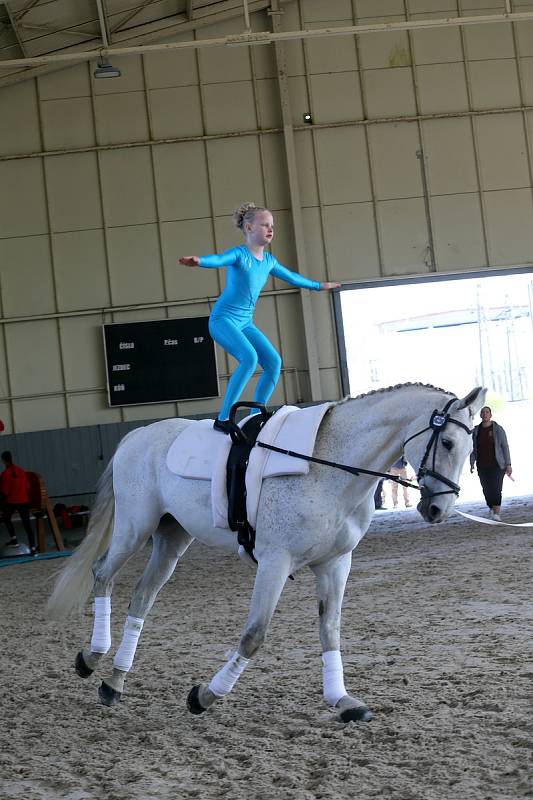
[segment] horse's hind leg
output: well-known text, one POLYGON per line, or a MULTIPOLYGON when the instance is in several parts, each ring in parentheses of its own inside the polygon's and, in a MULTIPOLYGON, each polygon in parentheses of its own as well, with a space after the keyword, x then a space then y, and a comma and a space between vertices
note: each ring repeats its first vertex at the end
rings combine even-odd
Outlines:
POLYGON ((154 508, 150 509, 145 505, 142 513, 137 509, 117 500, 115 507, 115 515, 111 542, 107 552, 94 562, 92 568, 94 579, 94 615, 93 630, 90 647, 84 649, 77 655, 75 663, 76 672, 84 679, 92 674, 101 659, 109 650, 111 646, 111 597, 114 577, 131 556, 144 545, 159 521, 159 515, 154 508))
POLYGON ((351 552, 322 564, 311 567, 315 575, 318 605, 323 667, 323 684, 324 698, 329 705, 337 709, 338 718, 343 722, 354 721, 369 721, 372 717, 372 713, 362 701, 349 695, 346 691, 344 684, 343 669, 340 648, 341 609, 345 588, 351 565, 351 552))
POLYGON ((261 558, 258 566, 247 623, 241 637, 238 649, 215 675, 209 684, 201 684, 192 688, 187 699, 188 710, 195 714, 200 714, 216 701, 230 692, 252 657, 263 643, 267 629, 291 569, 290 560, 286 554, 261 558))
POLYGON ((138 642, 146 616, 153 605, 160 590, 173 574, 177 562, 193 540, 177 522, 173 519, 163 519, 153 537, 153 546, 151 556, 139 581, 136 586, 132 597, 121 643, 115 655, 113 673, 109 680, 103 681, 99 689, 99 698, 104 705, 113 705, 119 702, 124 688, 125 679, 132 666, 138 642))

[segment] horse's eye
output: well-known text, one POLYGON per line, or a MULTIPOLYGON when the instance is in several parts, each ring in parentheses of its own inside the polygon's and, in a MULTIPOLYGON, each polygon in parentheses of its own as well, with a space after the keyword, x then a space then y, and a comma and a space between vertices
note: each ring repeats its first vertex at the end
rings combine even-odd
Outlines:
POLYGON ((449 452, 453 447, 453 443, 451 440, 442 438, 442 443, 445 449, 447 449, 449 452))

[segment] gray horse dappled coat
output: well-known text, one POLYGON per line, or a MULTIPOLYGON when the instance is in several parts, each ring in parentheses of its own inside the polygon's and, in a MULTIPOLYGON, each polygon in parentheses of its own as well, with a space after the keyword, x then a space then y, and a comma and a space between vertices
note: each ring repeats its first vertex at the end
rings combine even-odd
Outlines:
MULTIPOLYGON (((152 554, 132 596, 122 640, 114 658, 113 672, 99 687, 100 700, 107 705, 119 703, 147 613, 193 539, 237 553, 236 534, 212 525, 209 482, 182 479, 166 467, 166 453, 180 430, 196 422, 173 418, 131 431, 122 441, 102 477, 86 537, 60 575, 47 607, 52 616, 62 616, 84 605, 92 591, 95 598, 95 616, 91 643, 76 657, 76 672, 89 678, 111 647, 110 625, 112 582, 120 567, 153 536, 152 554)), ((258 566, 248 617, 235 652, 209 682, 193 687, 188 698, 188 709, 199 714, 230 692, 244 669, 261 645, 288 576, 307 565, 315 573, 320 625, 324 697, 342 721, 371 719, 368 706, 345 690, 340 645, 341 608, 353 550, 369 527, 374 510, 373 498, 377 477, 351 474, 312 462, 308 475, 268 478, 263 485, 257 519, 255 552, 258 566)), ((472 419, 484 403, 486 390, 477 387, 462 399, 434 387, 421 384, 404 384, 336 403, 326 415, 318 433, 314 457, 384 473, 402 454, 418 468, 422 498, 417 509, 428 522, 440 523, 453 509, 463 464, 471 449, 472 419), (433 412, 442 410, 448 405, 440 431, 432 429, 433 412)))

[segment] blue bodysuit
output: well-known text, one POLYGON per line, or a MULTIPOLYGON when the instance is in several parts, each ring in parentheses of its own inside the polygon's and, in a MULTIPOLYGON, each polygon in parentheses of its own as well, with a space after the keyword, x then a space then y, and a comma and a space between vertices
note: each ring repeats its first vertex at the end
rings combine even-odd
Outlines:
POLYGON ((281 358, 267 338, 253 323, 253 314, 260 292, 270 275, 301 288, 320 290, 321 283, 303 277, 285 268, 268 252, 264 252, 262 260, 257 259, 244 244, 230 249, 221 254, 200 257, 199 266, 209 268, 227 267, 226 286, 214 306, 210 316, 209 325, 210 334, 218 344, 238 361, 238 367, 229 381, 219 417, 222 421, 227 419, 232 406, 240 397, 247 383, 253 374, 258 362, 263 370, 252 399, 265 405, 275 388, 281 370, 281 358))

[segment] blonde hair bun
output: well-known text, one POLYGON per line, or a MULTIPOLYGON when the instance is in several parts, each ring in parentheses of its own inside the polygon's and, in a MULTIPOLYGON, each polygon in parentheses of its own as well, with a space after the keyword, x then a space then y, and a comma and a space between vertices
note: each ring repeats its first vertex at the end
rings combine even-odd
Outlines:
POLYGON ((257 206, 252 202, 245 202, 236 209, 233 214, 233 222, 238 228, 242 230, 245 222, 251 222, 257 213, 267 210, 267 209, 257 206))

